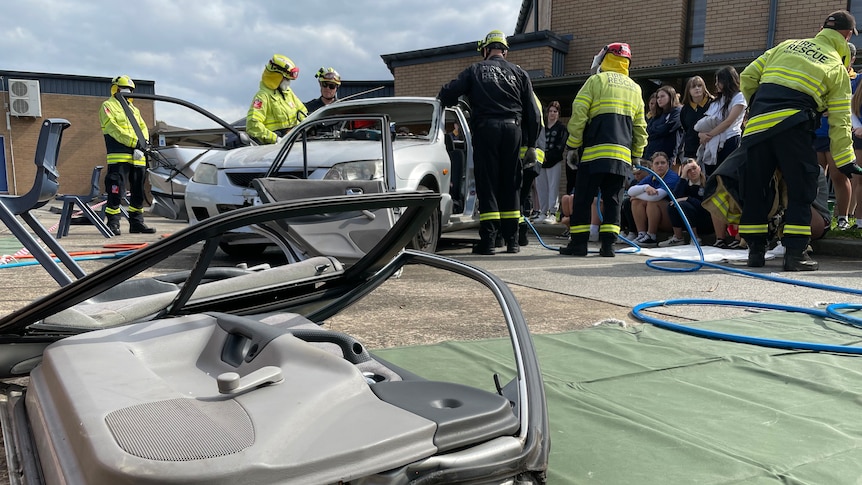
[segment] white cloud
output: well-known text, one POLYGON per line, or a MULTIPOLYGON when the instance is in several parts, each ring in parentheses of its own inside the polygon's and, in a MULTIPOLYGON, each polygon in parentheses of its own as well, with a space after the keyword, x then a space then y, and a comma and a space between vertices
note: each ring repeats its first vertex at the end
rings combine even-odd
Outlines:
MULTIPOLYGON (((55 0, 5 1, 0 22, 0 60, 0 69, 110 77, 126 73, 134 79, 154 80, 157 93, 189 100, 230 121, 243 116, 258 85, 264 64, 275 52, 289 56, 300 68, 300 78, 292 84, 299 98, 308 100, 320 95, 313 74, 322 66, 337 68, 344 79, 365 80, 392 79, 380 55, 476 41, 493 28, 512 34, 521 4, 520 0, 457 2, 450 0, 363 0, 322 2, 315 0, 270 1, 266 0, 221 1, 141 0, 129 3, 101 0, 74 2, 55 0)), ((171 124, 181 124, 181 120, 165 119, 171 124)), ((174 116, 159 111, 156 116, 174 116)))

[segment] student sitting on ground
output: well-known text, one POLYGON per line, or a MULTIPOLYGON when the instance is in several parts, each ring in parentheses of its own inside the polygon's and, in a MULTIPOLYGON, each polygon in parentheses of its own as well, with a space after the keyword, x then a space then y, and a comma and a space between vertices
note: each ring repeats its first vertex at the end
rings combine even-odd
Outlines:
POLYGON ((657 246, 657 234, 659 230, 671 231, 671 224, 667 212, 667 206, 669 201, 668 192, 665 185, 669 188, 675 188, 680 179, 679 175, 670 169, 670 158, 663 152, 655 152, 651 158, 652 170, 663 180, 664 184, 654 175, 650 174, 627 191, 632 200, 632 214, 636 223, 638 235, 634 242, 641 246, 657 246))
POLYGON ((692 231, 691 237, 701 243, 699 235, 713 232, 712 220, 709 212, 701 206, 705 193, 706 180, 697 161, 691 157, 682 167, 682 177, 674 190, 674 194, 678 208, 673 201, 669 202, 667 209, 673 232, 672 237, 658 244, 661 248, 686 244, 683 233, 685 224, 679 210, 681 209, 689 223, 692 231))

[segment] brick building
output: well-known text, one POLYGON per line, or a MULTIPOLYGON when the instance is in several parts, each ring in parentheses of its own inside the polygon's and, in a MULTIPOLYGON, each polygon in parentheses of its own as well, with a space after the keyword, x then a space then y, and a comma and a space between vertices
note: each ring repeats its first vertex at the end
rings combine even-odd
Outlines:
MULTIPOLYGON (((586 78, 594 55, 605 45, 612 42, 627 42, 632 46, 633 58, 630 74, 642 87, 646 97, 663 84, 669 84, 681 91, 687 78, 699 74, 711 86, 715 71, 727 64, 741 70, 765 50, 785 39, 811 37, 819 30, 826 15, 834 10, 849 9, 862 23, 862 0, 655 0, 651 1, 625 0, 601 4, 580 0, 523 0, 515 30, 510 39, 509 59, 530 72, 536 92, 545 105, 553 99, 561 102, 564 118, 570 114, 571 101, 586 78)), ((395 78, 395 94, 435 96, 443 84, 455 77, 463 68, 480 59, 474 42, 385 55, 381 56, 395 78)), ((476 39, 481 38, 487 32, 476 32, 476 39)))

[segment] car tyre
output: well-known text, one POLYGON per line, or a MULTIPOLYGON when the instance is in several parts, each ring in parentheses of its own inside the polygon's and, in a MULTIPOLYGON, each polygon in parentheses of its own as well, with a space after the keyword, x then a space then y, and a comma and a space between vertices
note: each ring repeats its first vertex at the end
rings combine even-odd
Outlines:
MULTIPOLYGON (((431 253, 435 253, 438 244, 441 231, 441 216, 439 207, 425 223, 411 241, 410 248, 431 253)), ((417 190, 421 191, 430 189, 420 184, 417 190)))

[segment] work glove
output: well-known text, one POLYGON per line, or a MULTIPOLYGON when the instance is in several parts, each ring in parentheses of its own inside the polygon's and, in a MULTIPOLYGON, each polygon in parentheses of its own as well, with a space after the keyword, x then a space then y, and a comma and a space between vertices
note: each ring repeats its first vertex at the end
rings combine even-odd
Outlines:
POLYGON ((566 156, 566 163, 568 167, 572 170, 578 170, 579 156, 578 149, 569 149, 566 156))
POLYGON ((133 159, 136 161, 144 159, 144 152, 139 149, 135 149, 133 152, 133 159))
POLYGON ((537 156, 536 149, 532 147, 527 148, 524 156, 522 165, 523 169, 527 169, 531 168, 535 166, 537 162, 537 156))
POLYGON ((839 168, 840 172, 849 178, 852 178, 853 175, 862 176, 862 169, 855 161, 850 163, 839 168))
POLYGON ((277 136, 275 144, 279 143, 282 139, 282 137, 281 136, 277 136))

